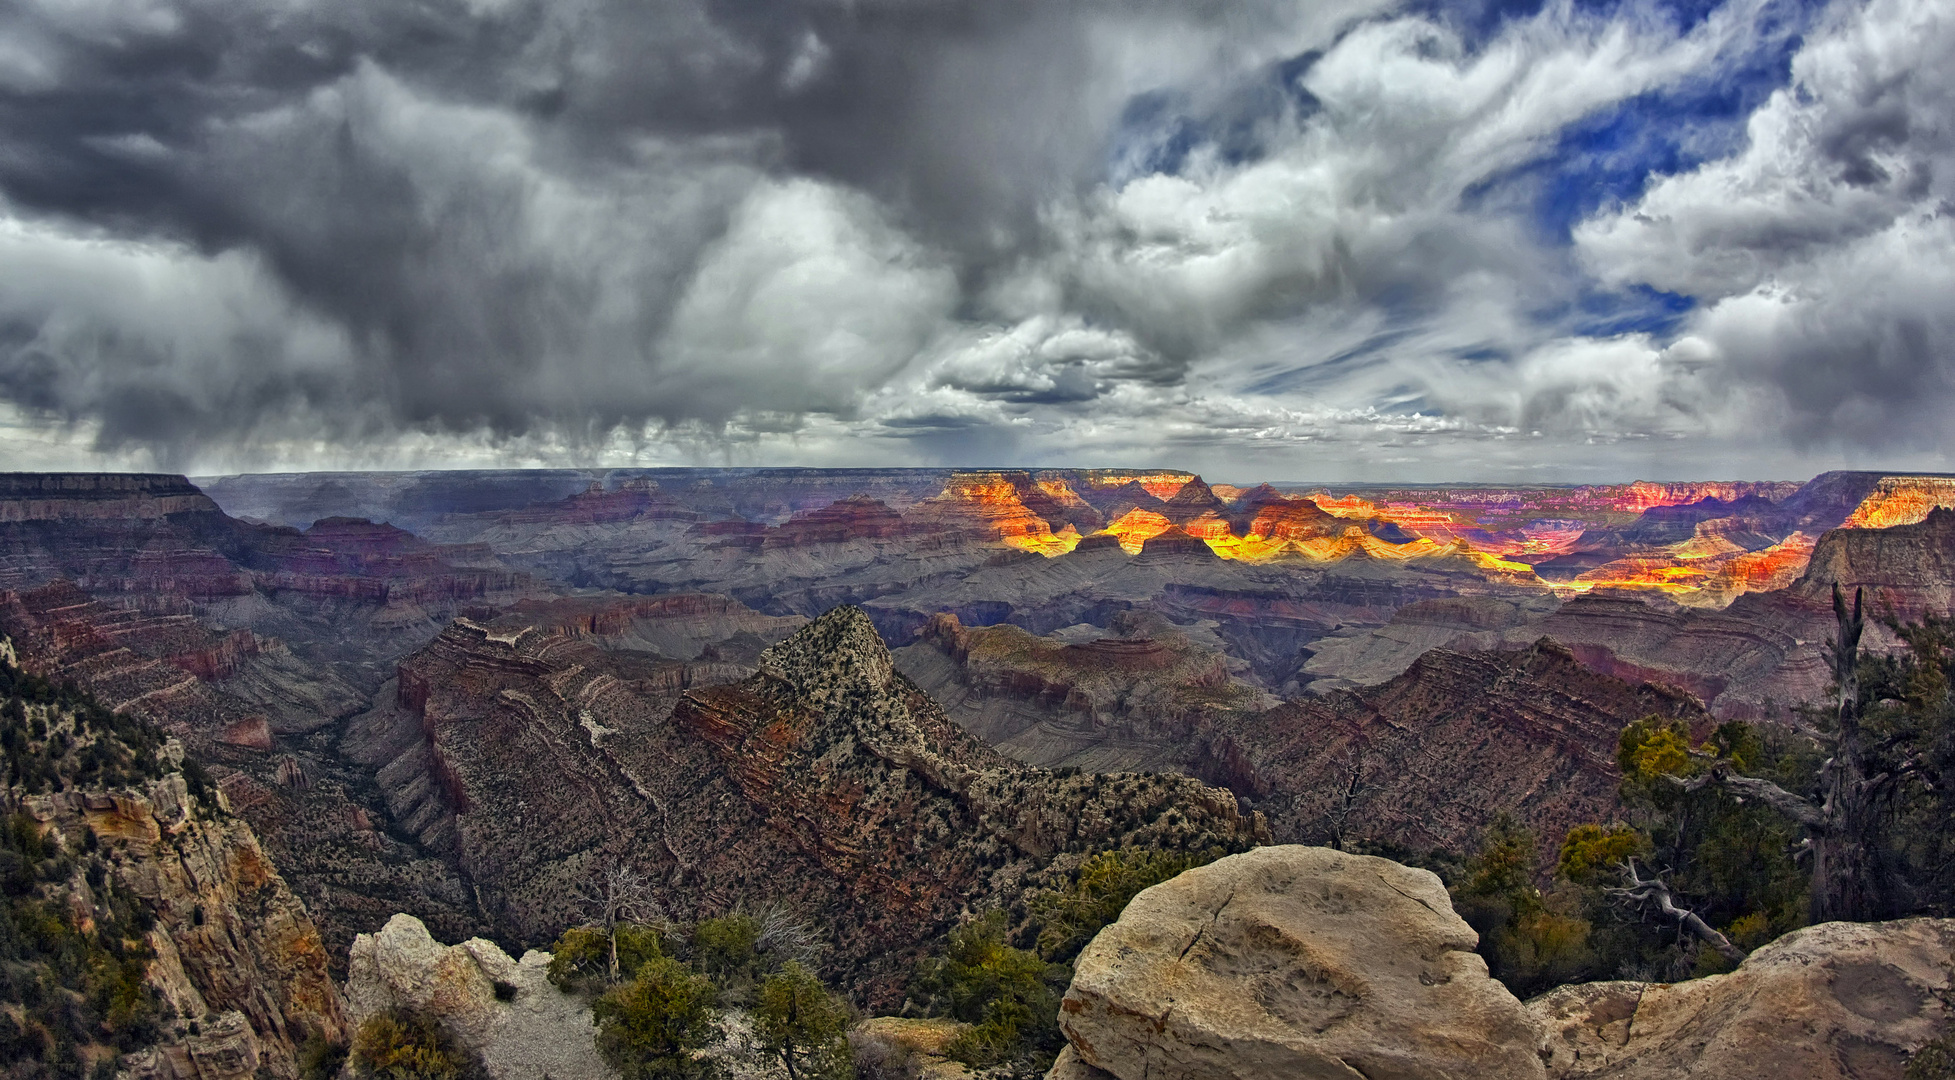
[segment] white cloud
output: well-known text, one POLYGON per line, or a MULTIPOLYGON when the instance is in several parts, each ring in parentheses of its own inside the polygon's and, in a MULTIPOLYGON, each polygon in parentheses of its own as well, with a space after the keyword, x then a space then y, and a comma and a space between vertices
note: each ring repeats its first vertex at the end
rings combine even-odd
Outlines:
POLYGON ((1793 59, 1793 84, 1777 93, 1749 119, 1743 152, 1659 182, 1637 203, 1587 222, 1575 233, 1582 260, 1600 278, 1690 294, 1705 302, 1690 330, 1705 345, 1716 383, 1776 397, 1787 437, 1800 444, 1955 450, 1944 419, 1955 398, 1955 290, 1955 126, 1955 15, 1935 0, 1874 0, 1866 5, 1840 5, 1793 59))
POLYGON ((661 351, 658 378, 725 416, 741 409, 846 412, 863 391, 882 382, 906 365, 947 317, 956 300, 955 276, 902 234, 885 224, 870 200, 814 181, 796 180, 758 186, 735 212, 728 232, 707 250, 678 304, 661 351))
MULTIPOLYGON (((973 25, 902 2, 856 20, 845 5, 721 19, 699 5, 473 0, 417 13, 440 32, 408 35, 401 8, 277 1, 239 7, 238 25, 291 44, 323 73, 294 93, 278 85, 164 86, 170 122, 75 130, 87 166, 169 209, 65 203, 36 187, 68 164, 67 132, 0 128, 0 193, 21 193, 0 245, 0 399, 104 446, 149 447, 163 459, 559 460, 868 459, 1284 462, 1287 476, 1336 469, 1643 471, 1904 449, 1946 455, 1955 279, 1955 32, 1940 0, 1841 1, 1803 40, 1790 84, 1757 109, 1733 155, 1654 182, 1628 206, 1605 206, 1563 243, 1540 223, 1530 178, 1549 173, 1568 127, 1649 92, 1705 80, 1799 29, 1767 17, 1765 0, 1733 0, 1684 31, 1659 6, 1630 2, 1601 15, 1562 0, 1470 41, 1439 17, 1385 12, 1376 2, 1010 6, 973 25), (1584 328, 1596 292, 1648 285, 1700 301, 1675 335, 1584 328), (1284 87, 1277 64, 1318 54, 1284 87), (1169 173, 1142 166, 1185 150, 1169 173)), ((186 10, 213 26, 221 4, 104 0, 0 15, 0 83, 59 95, 71 80, 121 78, 115 43, 179 33, 186 10)), ((252 71, 244 38, 209 45, 224 79, 252 71)))

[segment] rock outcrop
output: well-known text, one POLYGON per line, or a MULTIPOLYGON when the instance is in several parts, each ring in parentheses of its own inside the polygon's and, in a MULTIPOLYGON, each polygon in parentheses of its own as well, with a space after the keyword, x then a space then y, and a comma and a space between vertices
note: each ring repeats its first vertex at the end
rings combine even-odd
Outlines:
POLYGON ((1880 924, 1829 923, 1798 930, 1758 950, 1733 972, 1675 984, 1609 982, 1564 986, 1527 1003, 1544 1027, 1549 1076, 1561 1080, 1900 1080, 1909 1055, 1942 1032, 1952 1016, 1948 995, 1955 986, 1955 920, 1914 919, 1880 924))
POLYGON ((419 920, 400 913, 374 934, 360 934, 351 946, 346 993, 351 1027, 382 1011, 403 1010, 428 1014, 440 1022, 458 1043, 480 1059, 491 1080, 609 1080, 618 1074, 607 1066, 596 1048, 590 1007, 579 997, 562 992, 548 981, 549 953, 531 949, 515 961, 494 943, 478 937, 449 947, 436 942, 419 920))
POLYGON ((935 703, 894 670, 890 654, 861 610, 841 607, 761 654, 757 672, 728 686, 729 665, 676 662, 537 632, 518 622, 458 623, 401 666, 396 719, 398 758, 376 765, 398 819, 457 863, 511 938, 546 941, 578 917, 569 895, 603 866, 628 862, 655 879, 661 902, 678 918, 696 918, 743 906, 789 905, 830 933, 829 974, 861 993, 865 1005, 890 1004, 920 949, 970 905, 1007 901, 1058 853, 1137 843, 1171 847, 1244 846, 1267 836, 1258 818, 1240 816, 1234 795, 1179 776, 1058 776, 1005 759, 956 726, 935 703))
POLYGON ((1436 876, 1388 861, 1317 848, 1273 847, 1229 857, 1144 891, 1081 954, 1059 1018, 1068 1043, 1047 1080, 1177 1080, 1268 1077, 1611 1080, 1900 1080, 1912 1053, 1948 1030, 1955 1013, 1955 920, 1913 919, 1877 924, 1832 923, 1801 929, 1761 948, 1730 973, 1673 984, 1602 982, 1564 986, 1522 1004, 1488 976, 1472 931, 1456 916, 1436 876))
POLYGON ((1089 1066, 1122 1080, 1158 1078, 1389 1077, 1410 1080, 1525 1080, 1544 1076, 1538 1024, 1517 999, 1491 977, 1474 948, 1477 936, 1453 911, 1438 877, 1385 860, 1316 848, 1286 846, 1259 849, 1192 870, 1143 892, 1080 955, 1059 1016, 1071 1051, 1052 1076, 1090 1077, 1089 1066))
POLYGON ((23 813, 64 844, 79 848, 86 829, 94 831, 110 874, 151 913, 149 982, 180 1018, 216 1020, 167 1040, 128 1063, 133 1076, 172 1080, 249 1077, 261 1066, 278 1077, 295 1077, 297 1050, 310 1036, 339 1041, 348 1034, 338 989, 329 974, 325 947, 309 916, 242 820, 200 805, 179 773, 170 773, 141 791, 66 791, 43 795, 0 794, 0 811, 23 813))

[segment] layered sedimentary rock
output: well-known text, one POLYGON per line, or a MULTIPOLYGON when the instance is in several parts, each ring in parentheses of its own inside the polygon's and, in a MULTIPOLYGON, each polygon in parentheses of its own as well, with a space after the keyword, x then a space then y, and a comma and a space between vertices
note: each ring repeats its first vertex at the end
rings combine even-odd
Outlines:
POLYGON ((968 531, 1030 550, 1063 550, 1068 546, 1055 540, 1055 535, 1070 526, 1074 534, 1094 531, 1102 519, 1094 508, 1075 494, 1064 480, 1054 482, 1048 491, 1025 472, 973 472, 952 474, 938 495, 907 508, 905 516, 914 521, 968 531))
POLYGON ((364 708, 368 696, 332 671, 296 658, 281 642, 260 640, 247 632, 220 634, 189 615, 153 615, 96 601, 65 582, 39 589, 0 594, 0 628, 21 665, 55 681, 74 681, 112 710, 143 719, 180 738, 209 765, 234 810, 251 824, 314 915, 336 961, 356 929, 401 909, 416 911, 451 933, 481 930, 471 895, 453 869, 395 838, 383 810, 358 801, 368 779, 319 749, 330 726, 364 708))
POLYGON ((1080 954, 1059 1015, 1069 1048, 1053 1076, 1090 1077, 1093 1069, 1121 1080, 1158 1078, 1401 1077, 1410 1080, 1520 1080, 1543 1077, 1538 1023, 1502 985, 1489 977, 1472 929, 1455 914, 1437 876, 1386 860, 1315 848, 1285 846, 1260 849, 1203 866, 1143 892, 1080 954))
POLYGON ((1210 739, 1192 771, 1248 797, 1269 816, 1275 836, 1287 842, 1326 842, 1335 836, 1387 841, 1416 849, 1462 850, 1498 814, 1511 813, 1533 829, 1549 851, 1572 824, 1613 818, 1620 777, 1614 759, 1621 728, 1650 714, 1683 720, 1702 733, 1712 721, 1693 697, 1668 687, 1629 683, 1592 670, 1550 638, 1519 651, 1426 652, 1401 676, 1379 686, 1293 701, 1263 713, 1239 718, 1210 739))
POLYGON ((310 1037, 340 1040, 348 1034, 337 987, 329 975, 326 949, 304 907, 288 887, 246 823, 191 796, 180 773, 171 773, 139 790, 68 790, 44 796, 0 792, 0 811, 22 813, 64 844, 79 849, 84 830, 93 830, 113 878, 151 913, 149 982, 180 1017, 223 1016, 211 1029, 170 1039, 128 1063, 133 1075, 164 1080, 252 1075, 261 1066, 276 1077, 296 1077, 297 1048, 310 1037))
POLYGON ((822 544, 840 544, 855 540, 877 540, 923 536, 945 530, 907 519, 880 501, 858 494, 820 509, 797 514, 779 526, 765 527, 753 534, 757 542, 753 546, 761 550, 807 547, 822 544))
MULTIPOLYGON (((1849 593, 1864 588, 1870 611, 1912 620, 1928 612, 1946 613, 1955 603, 1955 511, 1936 508, 1917 523, 1881 528, 1834 528, 1820 537, 1795 581, 1781 588, 1741 595, 1722 610, 1678 607, 1659 596, 1609 590, 1577 596, 1549 611, 1532 604, 1508 608, 1499 625, 1436 618, 1400 619, 1380 628, 1354 627, 1315 643, 1302 671, 1324 690, 1377 681, 1410 664, 1424 648, 1519 648, 1545 634, 1564 644, 1588 666, 1626 679, 1659 681, 1696 695, 1720 718, 1767 719, 1786 717, 1791 707, 1820 699, 1829 679, 1820 650, 1832 628, 1831 591, 1836 583, 1849 593)), ((1868 645, 1877 649, 1893 647, 1884 627, 1869 626, 1868 645)), ((1772 580, 1782 580, 1787 568, 1778 567, 1772 580)))
POLYGON ((580 997, 562 992, 548 981, 549 953, 532 949, 515 961, 493 942, 478 937, 449 947, 436 942, 420 919, 397 914, 375 933, 359 935, 351 945, 346 986, 348 1018, 352 1027, 379 1013, 398 1010, 432 1016, 464 1048, 477 1058, 491 1080, 607 1080, 617 1075, 598 1054, 590 1007, 580 997))
POLYGON ((1909 1055, 1943 1032, 1951 1017, 1948 997, 1955 968, 1955 920, 1913 919, 1879 924, 1827 923, 1798 930, 1758 950, 1733 972, 1675 984, 1608 982, 1561 987, 1527 1003, 1544 1028, 1548 1074, 1555 1080, 1710 1080, 1852 1080, 1902 1077, 1909 1055))
POLYGON ((1109 630, 1083 624, 1038 637, 1017 626, 964 627, 954 614, 939 615, 927 625, 917 643, 896 651, 897 666, 944 707, 959 724, 1017 760, 1048 767, 1072 766, 1100 772, 1127 769, 1172 770, 1184 761, 1198 731, 1237 711, 1258 711, 1277 702, 1256 683, 1247 663, 1226 655, 1224 643, 1206 626, 1178 626, 1153 613, 1129 612, 1111 618, 1109 630))
POLYGON ((570 893, 604 866, 626 861, 653 875, 668 909, 683 918, 772 903, 787 903, 833 932, 832 967, 873 1001, 893 993, 919 948, 969 904, 1010 895, 1058 852, 1130 843, 1188 847, 1248 843, 1263 835, 1258 821, 1239 816, 1233 796, 1187 779, 1143 776, 1062 778, 1006 760, 955 726, 932 701, 894 671, 888 652, 860 610, 837 609, 760 656, 758 672, 738 684, 688 689, 727 676, 724 668, 651 659, 504 624, 455 623, 435 644, 401 664, 401 712, 425 740, 380 773, 427 844, 449 850, 514 937, 542 942, 578 918, 570 893))
POLYGON ((0 587, 34 587, 68 576, 93 592, 168 593, 201 599, 249 592, 250 580, 233 558, 243 550, 246 531, 180 476, 95 474, 0 474, 0 587))

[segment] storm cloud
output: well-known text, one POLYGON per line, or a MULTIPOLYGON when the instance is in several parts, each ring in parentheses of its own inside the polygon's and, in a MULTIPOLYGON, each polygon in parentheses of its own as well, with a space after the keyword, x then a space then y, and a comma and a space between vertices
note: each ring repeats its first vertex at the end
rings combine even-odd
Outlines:
POLYGON ((1511 4, 1112 0, 658 0, 20 0, 0 10, 0 450, 21 463, 190 469, 629 462, 1182 464, 1240 478, 1797 474, 1838 462, 1941 465, 1955 449, 1955 304, 1955 19, 1937 1, 1511 4))

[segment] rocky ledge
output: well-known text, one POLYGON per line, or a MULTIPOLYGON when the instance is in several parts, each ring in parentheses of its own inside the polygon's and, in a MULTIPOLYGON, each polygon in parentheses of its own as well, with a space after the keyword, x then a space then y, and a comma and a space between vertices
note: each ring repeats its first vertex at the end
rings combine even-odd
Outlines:
POLYGON ((561 992, 547 981, 550 954, 534 949, 515 961, 494 943, 479 937, 450 947, 438 943, 419 919, 397 913, 376 934, 360 934, 352 945, 347 986, 348 1009, 352 1028, 379 1013, 402 1009, 432 1015, 461 1044, 477 1055, 491 1080, 533 1080, 539 1076, 562 1080, 608 1080, 617 1074, 605 1065, 596 1047, 590 1008, 581 998, 561 992))
POLYGON ((1071 1046, 1053 1076, 1088 1077, 1097 1069, 1123 1080, 1149 1078, 1382 1077, 1522 1080, 1543 1075, 1537 1024, 1518 1000, 1487 974, 1474 931, 1454 913, 1438 877, 1387 860, 1317 848, 1283 846, 1259 849, 1198 868, 1142 893, 1080 956, 1059 1019, 1071 1046))
POLYGON ((1610 982, 1564 986, 1523 1004, 1486 973, 1473 932, 1455 913, 1437 877, 1387 860, 1316 848, 1281 845, 1226 858, 1144 891, 1081 954, 1059 1018, 1068 1043, 1047 1080, 1159 1080, 1288 1077, 1417 1080, 1644 1080, 1717 1077, 1721 1080, 1901 1080, 1912 1054, 1948 1028, 1955 977, 1955 920, 1914 919, 1880 924, 1829 923, 1800 930, 1760 949, 1731 973, 1677 984, 1610 982))

